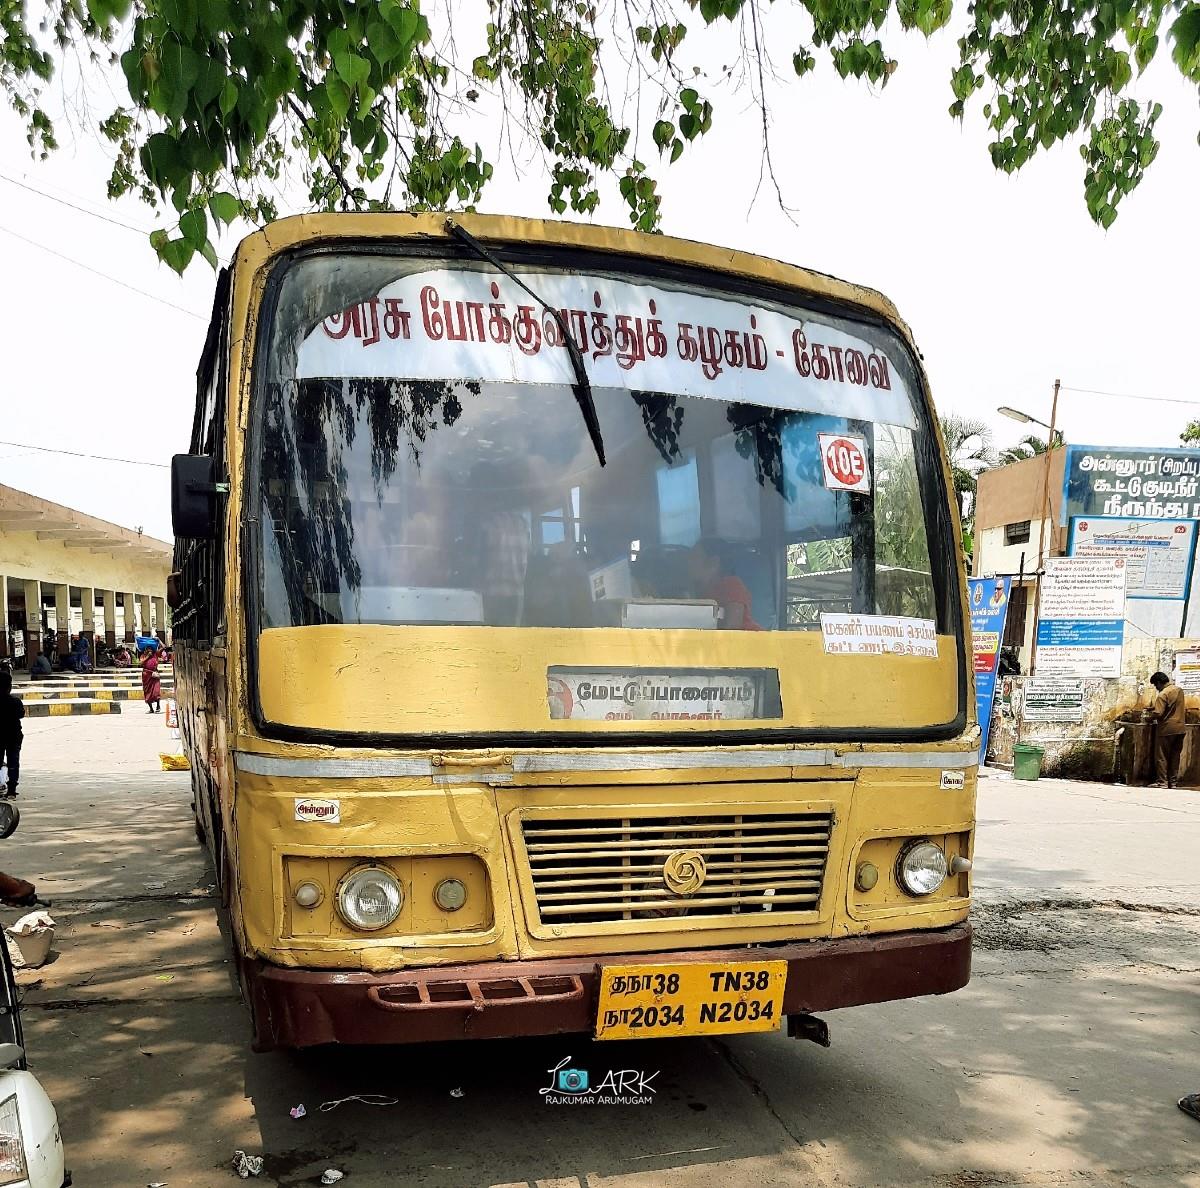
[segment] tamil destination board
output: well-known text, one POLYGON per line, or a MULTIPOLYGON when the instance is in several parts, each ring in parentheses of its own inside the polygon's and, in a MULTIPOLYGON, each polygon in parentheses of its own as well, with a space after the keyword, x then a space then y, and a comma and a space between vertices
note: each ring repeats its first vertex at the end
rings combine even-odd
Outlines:
POLYGON ((1200 452, 1184 449, 1112 448, 1070 444, 1066 449, 1064 473, 1064 493, 1060 521, 1064 526, 1075 516, 1105 516, 1165 520, 1200 520, 1200 452))

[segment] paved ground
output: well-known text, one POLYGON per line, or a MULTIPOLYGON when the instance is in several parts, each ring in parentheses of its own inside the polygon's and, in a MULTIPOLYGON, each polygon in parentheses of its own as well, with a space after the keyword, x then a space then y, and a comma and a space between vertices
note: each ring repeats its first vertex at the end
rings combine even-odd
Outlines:
POLYGON ((1200 1088, 1200 794, 987 778, 980 797, 976 974, 970 988, 953 996, 832 1013, 832 1050, 775 1036, 631 1045, 549 1041, 307 1055, 249 1053, 246 1017, 231 983, 205 865, 192 835, 187 775, 161 772, 157 752, 168 744, 162 722, 137 710, 116 718, 42 719, 28 724, 22 829, 5 846, 4 869, 36 879, 61 920, 55 961, 23 976, 30 1057, 60 1111, 71 1165, 81 1188, 129 1188, 163 1181, 171 1188, 204 1188, 238 1181, 225 1169, 237 1146, 268 1156, 262 1184, 314 1184, 326 1165, 344 1169, 348 1185, 517 1185, 556 1188, 817 1185, 1114 1185, 1200 1188, 1200 1126, 1174 1109, 1177 1095, 1200 1088), (574 1109, 541 1104, 547 1069, 567 1055, 593 1072, 620 1066, 659 1072, 652 1106, 574 1109), (366 1091, 391 1094, 398 1104, 375 1108, 353 1102, 322 1114, 319 1103, 366 1091), (288 1109, 302 1101, 310 1115, 294 1122, 288 1109))

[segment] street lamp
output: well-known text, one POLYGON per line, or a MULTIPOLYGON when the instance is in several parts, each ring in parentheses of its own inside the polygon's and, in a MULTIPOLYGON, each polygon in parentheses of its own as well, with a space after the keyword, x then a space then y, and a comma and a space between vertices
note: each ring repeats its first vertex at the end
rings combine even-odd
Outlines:
MULTIPOLYGON (((1033 635, 1030 652, 1030 670, 1033 670, 1036 658, 1041 576, 1044 567, 1045 521, 1052 518, 1052 506, 1050 500, 1050 487, 1052 454, 1055 447, 1057 410, 1061 380, 1055 379, 1050 420, 1048 424, 1020 410, 1003 405, 997 409, 999 413, 1019 422, 1038 424, 1048 430, 1047 448, 1045 452, 1044 474, 1041 510, 1038 519, 1038 547, 1035 589, 1035 603, 1033 621, 1033 635)), ((1051 529, 1051 542, 1053 539, 1053 523, 1051 529)))
POLYGON ((1011 419, 1021 423, 1042 425, 1040 426, 1050 429, 1049 425, 1039 419, 1028 414, 1020 410, 1007 406, 1001 406, 997 408, 997 412, 1011 419))

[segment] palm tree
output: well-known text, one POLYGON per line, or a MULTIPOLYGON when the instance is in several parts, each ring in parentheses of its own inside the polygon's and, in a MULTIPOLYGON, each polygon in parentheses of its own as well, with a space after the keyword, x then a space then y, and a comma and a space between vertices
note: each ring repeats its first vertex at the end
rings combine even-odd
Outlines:
MULTIPOLYGON (((1042 455, 1047 452, 1047 442, 1034 434, 1028 434, 1013 446, 1001 452, 999 460, 999 465, 1006 465, 1042 455)), ((1054 443, 1056 449, 1062 445, 1062 435, 1060 431, 1054 430, 1054 443)))
POLYGON ((942 432, 951 464, 953 485, 964 529, 969 530, 972 520, 978 473, 997 464, 997 455, 993 445, 991 428, 984 421, 947 412, 940 417, 942 432))

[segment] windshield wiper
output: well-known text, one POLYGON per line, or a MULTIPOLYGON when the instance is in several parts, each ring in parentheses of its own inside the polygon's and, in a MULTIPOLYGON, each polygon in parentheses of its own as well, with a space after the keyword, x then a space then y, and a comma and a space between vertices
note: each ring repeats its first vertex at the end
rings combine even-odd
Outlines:
POLYGON ((576 377, 572 389, 598 460, 602 467, 606 465, 604 445, 589 379, 582 354, 560 311, 551 306, 483 244, 452 218, 447 218, 445 225, 447 232, 509 278, 534 299, 556 322, 569 356, 576 377))

